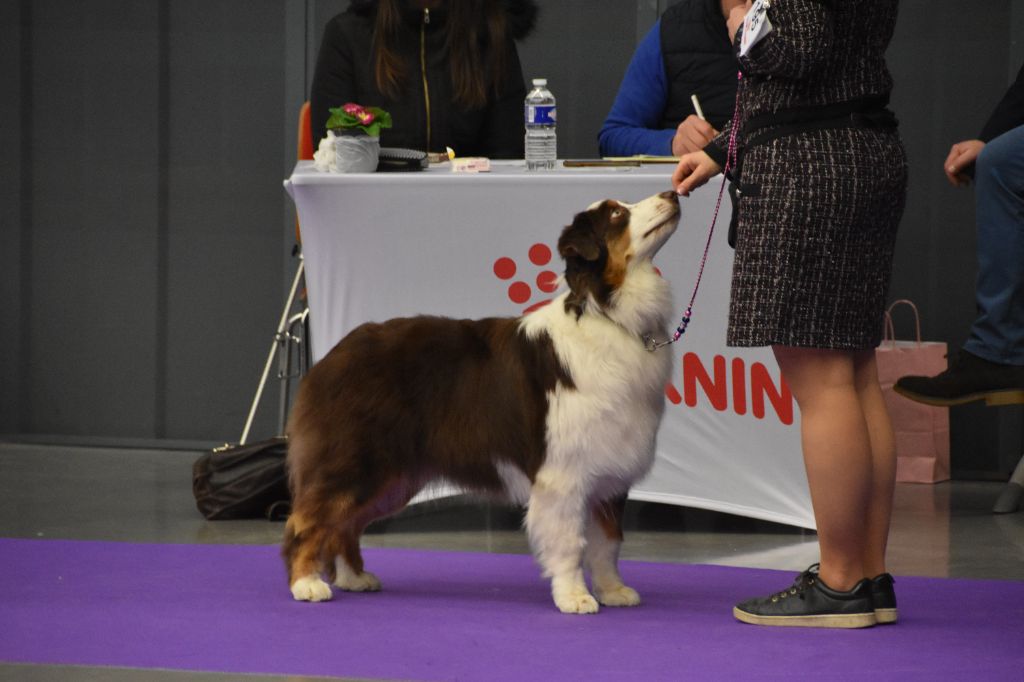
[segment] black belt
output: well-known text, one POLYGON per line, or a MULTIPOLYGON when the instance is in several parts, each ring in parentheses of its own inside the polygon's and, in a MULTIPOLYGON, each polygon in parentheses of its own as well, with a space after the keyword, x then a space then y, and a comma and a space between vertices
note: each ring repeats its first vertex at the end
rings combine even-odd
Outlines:
POLYGON ((855 114, 861 114, 885 110, 889 102, 888 95, 868 96, 837 103, 799 107, 772 112, 768 112, 752 116, 744 122, 746 132, 771 125, 782 124, 795 124, 810 121, 841 118, 855 114))
POLYGON ((797 108, 753 116, 744 123, 744 147, 747 149, 781 137, 813 130, 844 128, 866 128, 893 129, 898 126, 898 120, 892 111, 887 108, 888 96, 862 98, 845 102, 827 105, 797 108))

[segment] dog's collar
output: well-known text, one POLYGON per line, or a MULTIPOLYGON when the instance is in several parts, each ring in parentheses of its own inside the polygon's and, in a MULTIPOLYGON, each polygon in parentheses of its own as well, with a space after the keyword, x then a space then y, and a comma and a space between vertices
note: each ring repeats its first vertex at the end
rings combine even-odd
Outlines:
POLYGON ((665 346, 670 345, 672 340, 657 341, 652 333, 646 333, 640 337, 645 349, 650 352, 654 352, 665 346))
POLYGON ((671 344, 673 340, 657 341, 653 332, 637 333, 629 329, 624 325, 614 319, 598 306, 597 308, 599 314, 613 324, 622 330, 628 335, 637 338, 640 342, 644 349, 650 352, 654 352, 667 345, 671 344))

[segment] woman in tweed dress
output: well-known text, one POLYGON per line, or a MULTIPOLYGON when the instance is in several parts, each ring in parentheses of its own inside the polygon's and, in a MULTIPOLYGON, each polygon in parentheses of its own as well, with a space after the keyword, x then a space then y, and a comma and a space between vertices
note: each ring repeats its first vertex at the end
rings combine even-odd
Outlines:
MULTIPOLYGON (((740 115, 705 150, 683 156, 673 176, 673 186, 684 196, 723 169, 732 125, 737 125, 739 172, 731 174, 741 193, 727 343, 736 346, 770 346, 800 408, 803 454, 819 536, 821 562, 801 574, 791 588, 767 597, 743 602, 733 610, 739 620, 758 624, 830 627, 863 627, 896 620, 895 596, 885 560, 895 476, 895 455, 892 431, 877 378, 874 351, 880 340, 897 226, 902 214, 906 191, 906 159, 893 116, 886 108, 892 82, 883 57, 895 25, 898 0, 831 2, 827 0, 772 0, 766 14, 773 28, 741 56, 740 115)), ((738 46, 746 3, 728 22, 738 46)))

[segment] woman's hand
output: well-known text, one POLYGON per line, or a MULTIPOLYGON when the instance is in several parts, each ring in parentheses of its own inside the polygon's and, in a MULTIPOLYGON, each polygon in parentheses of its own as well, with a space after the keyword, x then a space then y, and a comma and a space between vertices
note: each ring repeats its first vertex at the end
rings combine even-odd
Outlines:
POLYGON ((986 144, 980 140, 974 139, 960 142, 953 145, 944 163, 943 168, 949 182, 955 186, 962 186, 970 183, 970 175, 964 172, 976 163, 978 156, 986 144))
POLYGON ((672 176, 672 186, 679 195, 689 196, 690 192, 706 183, 710 178, 722 171, 722 167, 703 151, 698 151, 687 154, 681 158, 672 176))

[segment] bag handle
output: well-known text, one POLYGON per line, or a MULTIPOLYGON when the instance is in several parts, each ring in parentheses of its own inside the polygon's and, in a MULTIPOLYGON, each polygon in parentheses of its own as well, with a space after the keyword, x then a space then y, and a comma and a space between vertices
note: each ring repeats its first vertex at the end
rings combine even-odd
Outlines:
POLYGON ((893 348, 896 344, 894 326, 892 318, 892 311, 898 305, 904 304, 909 306, 913 310, 915 322, 916 343, 919 348, 922 342, 921 336, 920 319, 918 310, 913 302, 907 299, 899 299, 890 304, 884 314, 884 322, 883 341, 890 341, 893 348))

